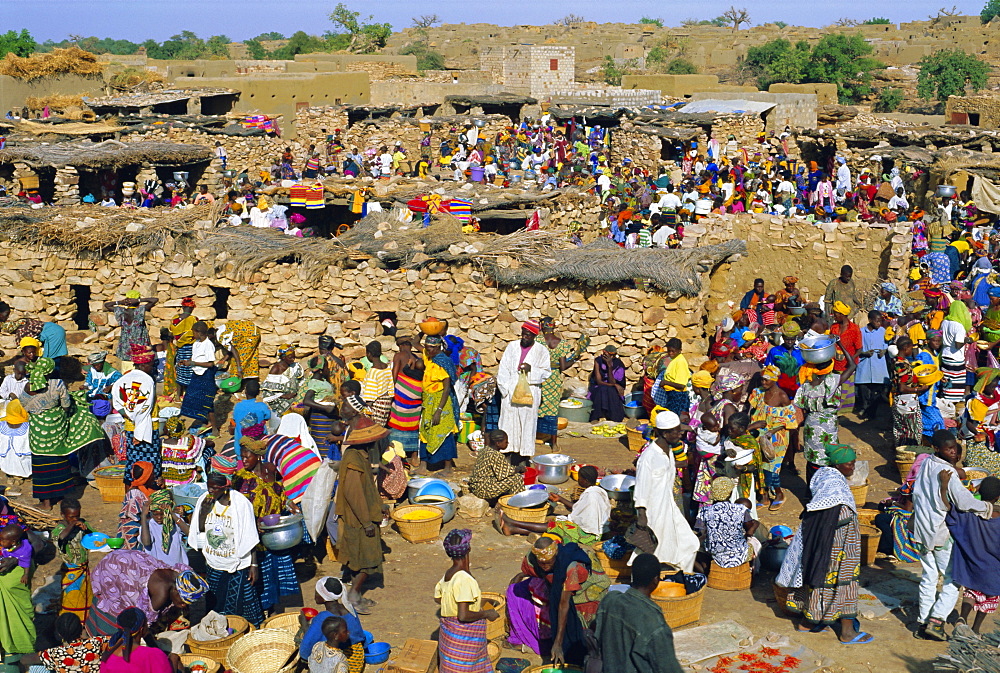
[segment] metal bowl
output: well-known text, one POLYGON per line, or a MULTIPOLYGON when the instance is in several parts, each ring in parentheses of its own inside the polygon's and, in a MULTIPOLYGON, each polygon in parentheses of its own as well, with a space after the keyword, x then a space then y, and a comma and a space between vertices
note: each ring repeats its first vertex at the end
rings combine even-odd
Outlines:
POLYGON ((799 307, 789 306, 785 310, 791 315, 804 315, 806 312, 806 308, 803 306, 799 307))
POLYGON ((936 191, 936 196, 941 197, 955 197, 957 191, 957 187, 950 185, 942 184, 937 186, 936 191))
POLYGON ((443 514, 443 523, 447 523, 454 518, 456 511, 456 499, 448 499, 443 496, 432 494, 426 494, 424 495, 418 495, 409 501, 413 504, 420 504, 427 505, 439 508, 443 514))
POLYGON ((281 517, 279 523, 273 526, 261 525, 260 541, 268 550, 277 551, 289 549, 296 546, 302 542, 304 530, 303 525, 303 518, 300 513, 281 517))
POLYGON ((428 484, 436 481, 446 483, 442 480, 430 477, 413 478, 409 480, 407 488, 407 498, 411 500, 417 495, 421 488, 428 484))
POLYGON ((545 490, 527 490, 512 496, 507 502, 510 507, 527 508, 532 508, 539 507, 548 501, 549 493, 545 490))
POLYGON ((547 484, 559 484, 569 480, 569 468, 573 464, 573 460, 570 456, 563 454, 546 454, 537 456, 532 459, 532 463, 539 473, 536 479, 539 482, 547 484))
POLYGON ((800 349, 804 360, 809 363, 814 364, 818 364, 827 362, 833 359, 836 353, 838 337, 834 335, 823 335, 809 341, 804 341, 800 343, 800 349))
POLYGON ((619 474, 605 476, 600 480, 599 485, 607 492, 609 499, 620 501, 630 501, 633 496, 633 492, 635 485, 635 478, 629 475, 619 474))

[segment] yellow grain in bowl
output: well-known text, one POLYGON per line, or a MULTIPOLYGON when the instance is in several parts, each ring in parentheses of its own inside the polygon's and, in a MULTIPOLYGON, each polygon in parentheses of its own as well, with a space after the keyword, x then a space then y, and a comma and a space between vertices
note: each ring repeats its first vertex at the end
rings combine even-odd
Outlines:
POLYGON ((405 512, 399 515, 399 518, 408 521, 416 521, 432 519, 440 515, 433 512, 422 510, 414 511, 405 512))

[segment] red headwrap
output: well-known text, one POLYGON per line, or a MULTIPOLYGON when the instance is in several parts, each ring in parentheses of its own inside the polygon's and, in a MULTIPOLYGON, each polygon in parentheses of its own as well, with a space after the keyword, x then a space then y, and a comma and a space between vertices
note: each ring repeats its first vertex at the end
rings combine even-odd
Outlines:
POLYGON ((130 351, 131 359, 134 364, 146 364, 154 361, 155 355, 153 351, 147 346, 143 344, 132 344, 130 351))
POLYGON ((724 357, 728 355, 732 352, 730 348, 725 343, 721 342, 716 342, 711 346, 710 353, 713 357, 724 357))
POLYGON ((193 296, 183 297, 181 304, 182 307, 190 307, 192 308, 196 306, 193 296))
POLYGON ((540 332, 540 326, 538 322, 531 320, 529 320, 522 323, 522 329, 526 330, 537 336, 540 332))

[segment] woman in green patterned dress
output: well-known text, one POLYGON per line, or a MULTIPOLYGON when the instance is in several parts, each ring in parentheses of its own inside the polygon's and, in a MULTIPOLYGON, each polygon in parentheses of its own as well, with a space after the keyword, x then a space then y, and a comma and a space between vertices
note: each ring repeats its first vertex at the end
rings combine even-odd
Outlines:
POLYGON ((558 335, 555 330, 555 320, 550 317, 544 317, 539 320, 542 334, 550 353, 551 374, 541 385, 541 400, 538 415, 537 433, 550 436, 551 451, 556 451, 557 443, 559 404, 562 398, 563 372, 573 365, 581 351, 585 350, 589 340, 585 335, 575 346, 558 335))

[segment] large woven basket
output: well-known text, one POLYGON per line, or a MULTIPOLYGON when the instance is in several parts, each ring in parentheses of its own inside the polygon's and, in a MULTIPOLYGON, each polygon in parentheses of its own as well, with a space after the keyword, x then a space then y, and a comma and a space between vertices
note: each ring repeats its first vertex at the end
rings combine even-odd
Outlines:
POLYGON ((857 508, 857 515, 859 524, 869 526, 873 525, 873 520, 880 512, 880 510, 868 508, 857 508))
POLYGON ((284 629, 267 629, 253 632, 241 637, 229 650, 226 660, 226 667, 234 673, 291 673, 298 665, 298 657, 293 657, 290 663, 285 664, 297 649, 293 634, 284 629))
POLYGON ((496 609, 500 615, 500 619, 486 622, 486 638, 491 641, 500 638, 505 638, 509 631, 509 622, 506 607, 506 600, 505 596, 499 593, 491 592, 481 592, 482 606, 483 610, 491 608, 496 609))
POLYGON ((232 634, 223 638, 207 641, 194 640, 189 633, 186 643, 192 654, 211 657, 218 662, 226 662, 226 655, 235 642, 248 633, 254 631, 254 627, 243 617, 230 615, 227 618, 229 628, 233 630, 232 634))
POLYGON ((913 460, 906 460, 906 461, 897 459, 896 461, 897 468, 899 472, 901 481, 905 480, 907 476, 912 468, 915 461, 913 460))
POLYGON ((682 597, 650 597, 660 608, 669 626, 673 629, 697 622, 700 617, 706 587, 703 587, 696 592, 682 597))
POLYGON ((512 496, 509 495, 499 498, 498 503, 503 513, 512 520, 528 523, 545 523, 549 510, 549 506, 547 503, 539 507, 529 508, 511 507, 507 503, 512 496))
POLYGON ((775 582, 772 586, 774 595, 780 611, 787 614, 791 614, 788 609, 787 604, 787 598, 791 590, 788 588, 779 586, 775 582))
POLYGON ((628 444, 630 450, 637 453, 640 452, 646 443, 642 431, 630 427, 626 427, 626 432, 628 444))
POLYGON ((436 540, 439 536, 443 521, 443 511, 437 507, 416 504, 418 505, 406 505, 396 508, 391 515, 402 537, 412 543, 436 540), (432 512, 436 515, 429 518, 416 520, 408 520, 404 517, 410 512, 432 512))
POLYGON ((123 481, 123 466, 113 465, 100 468, 94 471, 94 483, 101 495, 103 503, 120 503, 124 500, 125 490, 125 485, 123 481))
POLYGON ((220 673, 222 667, 220 663, 209 657, 201 655, 185 654, 179 656, 184 668, 189 670, 192 665, 193 664, 200 661, 206 665, 206 673, 220 673))
POLYGON ((875 560, 880 540, 881 530, 871 525, 860 525, 861 551, 861 560, 864 565, 873 565, 875 560))
POLYGON ((742 591, 750 588, 752 581, 752 575, 749 561, 743 564, 732 568, 726 568, 719 566, 713 559, 708 577, 707 585, 711 588, 719 590, 732 591, 742 591))
POLYGON ((862 507, 866 504, 868 495, 869 483, 867 480, 864 484, 850 487, 853 496, 857 507, 862 507))
POLYGON ((630 568, 628 564, 629 559, 628 555, 619 559, 610 559, 603 551, 602 543, 598 543, 594 548, 595 554, 599 560, 607 576, 612 579, 627 580, 630 576, 630 568))
POLYGON ((495 668, 496 664, 500 659, 502 652, 502 647, 500 643, 490 640, 487 645, 488 655, 493 666, 495 668))
POLYGON ((283 629, 288 630, 293 634, 297 633, 300 627, 300 612, 286 612, 274 615, 264 620, 261 626, 261 630, 268 629, 283 629))

